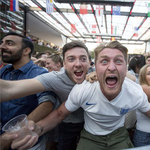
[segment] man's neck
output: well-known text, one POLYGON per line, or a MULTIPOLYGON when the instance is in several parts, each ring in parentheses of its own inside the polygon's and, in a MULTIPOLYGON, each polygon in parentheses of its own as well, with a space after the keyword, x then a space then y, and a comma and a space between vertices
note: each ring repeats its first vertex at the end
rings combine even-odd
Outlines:
POLYGON ((21 68, 22 67, 30 61, 31 60, 27 60, 25 61, 19 61, 15 63, 12 64, 12 66, 13 66, 15 70, 21 68))

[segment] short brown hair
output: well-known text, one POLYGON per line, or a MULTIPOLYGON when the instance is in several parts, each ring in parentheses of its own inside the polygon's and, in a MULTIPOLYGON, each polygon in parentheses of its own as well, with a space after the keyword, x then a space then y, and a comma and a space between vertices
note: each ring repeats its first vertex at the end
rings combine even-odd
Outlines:
POLYGON ((65 53, 69 50, 76 47, 80 47, 85 49, 89 57, 89 53, 88 49, 85 44, 79 41, 73 41, 71 42, 70 42, 64 45, 64 46, 62 50, 62 55, 64 60, 65 56, 65 53))
POLYGON ((117 41, 112 41, 110 42, 106 44, 107 43, 102 43, 97 47, 96 47, 94 51, 95 57, 95 64, 97 59, 98 59, 98 55, 103 49, 107 48, 116 49, 120 50, 123 54, 126 62, 127 64, 127 57, 128 49, 120 43, 117 41))
POLYGON ((139 82, 141 85, 146 84, 150 86, 148 83, 147 79, 146 78, 146 72, 148 67, 150 67, 150 64, 146 64, 148 65, 144 65, 140 70, 139 75, 139 82))

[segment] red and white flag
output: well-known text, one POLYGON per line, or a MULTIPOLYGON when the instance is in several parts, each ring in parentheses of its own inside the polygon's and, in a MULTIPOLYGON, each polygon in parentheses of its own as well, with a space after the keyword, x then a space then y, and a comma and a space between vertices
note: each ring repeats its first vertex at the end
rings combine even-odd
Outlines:
POLYGON ((82 15, 87 14, 87 5, 85 4, 81 4, 80 7, 80 14, 84 14, 82 15))
POLYGON ((97 17, 101 16, 102 17, 104 13, 104 9, 102 5, 99 5, 96 7, 95 14, 97 17))
POLYGON ((101 41, 101 36, 97 36, 97 43, 100 43, 101 41))
POLYGON ((18 0, 10 0, 10 11, 19 11, 19 5, 18 0))
POLYGON ((91 33, 96 33, 97 26, 94 24, 93 23, 91 33))
POLYGON ((71 24, 71 33, 75 33, 76 32, 76 28, 75 24, 71 24))

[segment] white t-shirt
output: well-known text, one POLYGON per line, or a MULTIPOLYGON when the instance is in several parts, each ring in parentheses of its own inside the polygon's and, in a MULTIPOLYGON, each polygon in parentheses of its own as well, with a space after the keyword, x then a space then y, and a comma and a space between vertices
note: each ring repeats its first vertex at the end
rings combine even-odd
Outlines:
POLYGON ((120 127, 124 126, 125 114, 129 111, 131 111, 138 108, 139 110, 143 112, 147 112, 150 108, 150 104, 148 102, 146 94, 142 90, 141 86, 126 78, 123 84, 122 89, 118 96, 110 102, 101 92, 99 82, 90 83, 86 81, 85 81, 81 84, 79 84, 75 85, 68 98, 68 99, 65 104, 66 108, 70 111, 74 111, 80 107, 81 106, 84 110, 84 114, 85 124, 84 126, 85 130, 89 132, 94 135, 106 135, 112 132, 120 127))
POLYGON ((150 118, 149 118, 138 110, 136 112, 137 119, 136 128, 137 129, 144 132, 150 133, 150 118))

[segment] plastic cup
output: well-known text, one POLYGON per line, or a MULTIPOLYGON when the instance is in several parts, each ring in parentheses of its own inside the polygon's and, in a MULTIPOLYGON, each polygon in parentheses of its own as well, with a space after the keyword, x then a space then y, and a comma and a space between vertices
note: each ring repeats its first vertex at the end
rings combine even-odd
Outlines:
POLYGON ((38 135, 34 132, 28 129, 28 124, 27 115, 23 114, 22 114, 20 115, 19 115, 13 118, 4 125, 2 129, 4 132, 10 133, 14 133, 14 132, 18 134, 19 138, 20 139, 21 139, 28 135, 36 136, 38 135))

